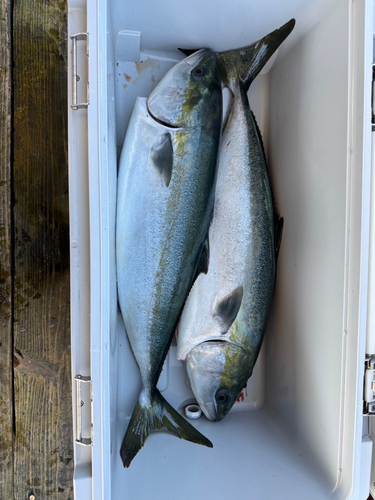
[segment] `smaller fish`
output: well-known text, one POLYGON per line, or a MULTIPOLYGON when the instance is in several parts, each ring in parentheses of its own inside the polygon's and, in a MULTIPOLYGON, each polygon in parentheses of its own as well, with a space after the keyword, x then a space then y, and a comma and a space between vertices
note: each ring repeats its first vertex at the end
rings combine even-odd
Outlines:
POLYGON ((261 135, 248 102, 247 92, 251 83, 275 51, 295 27, 294 19, 250 46, 218 54, 223 82, 233 93, 232 108, 224 128, 219 150, 219 160, 213 219, 209 231, 209 264, 207 274, 200 274, 194 284, 184 307, 179 326, 177 357, 187 362, 187 370, 193 392, 202 410, 210 421, 220 420, 229 412, 251 375, 261 347, 272 301, 276 274, 276 261, 281 239, 283 223, 275 209, 261 135))

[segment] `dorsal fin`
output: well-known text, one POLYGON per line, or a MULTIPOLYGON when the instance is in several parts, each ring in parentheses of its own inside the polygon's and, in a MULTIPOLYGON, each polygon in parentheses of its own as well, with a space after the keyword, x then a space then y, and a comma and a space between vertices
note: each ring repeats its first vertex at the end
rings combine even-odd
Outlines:
POLYGON ((193 54, 199 50, 201 49, 192 49, 178 48, 178 50, 187 56, 189 56, 193 54))
MULTIPOLYGON (((275 255, 277 259, 281 243, 284 223, 284 219, 279 214, 277 209, 275 200, 273 190, 271 190, 273 203, 275 226, 275 255)), ((272 186, 270 172, 267 161, 264 146, 262 135, 255 116, 253 112, 251 111, 252 116, 255 127, 256 132, 261 148, 265 164, 266 164, 267 168, 268 175, 271 186, 272 186)))
POLYGON ((151 156, 151 160, 154 166, 164 178, 167 187, 168 187, 172 176, 173 162, 173 149, 171 137, 169 133, 165 133, 162 137, 160 143, 152 147, 150 155, 151 156))
POLYGON ((222 334, 228 333, 227 332, 236 318, 242 302, 243 294, 243 286, 239 286, 232 292, 218 303, 215 307, 213 314, 213 317, 219 321, 221 329, 222 334))
POLYGON ((268 163, 267 163, 265 151, 263 139, 260 129, 255 116, 252 110, 251 111, 250 109, 253 120, 255 127, 256 132, 263 155, 264 161, 267 167, 267 170, 269 170, 268 167, 268 163))
POLYGON ((275 252, 276 260, 277 260, 281 243, 283 231, 284 223, 284 218, 282 217, 277 220, 275 227, 275 252))

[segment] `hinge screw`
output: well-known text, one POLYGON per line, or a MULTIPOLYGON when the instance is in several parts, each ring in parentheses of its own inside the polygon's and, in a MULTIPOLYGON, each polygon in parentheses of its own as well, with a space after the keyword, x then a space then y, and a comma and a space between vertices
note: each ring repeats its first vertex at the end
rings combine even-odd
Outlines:
POLYGON ((81 400, 81 408, 84 404, 84 401, 81 400))

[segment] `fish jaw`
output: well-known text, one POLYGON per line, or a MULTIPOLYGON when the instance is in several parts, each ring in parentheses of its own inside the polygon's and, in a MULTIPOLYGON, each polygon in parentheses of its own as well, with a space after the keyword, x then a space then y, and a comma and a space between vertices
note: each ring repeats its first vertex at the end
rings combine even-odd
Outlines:
POLYGON ((202 114, 200 109, 202 101, 209 97, 213 89, 221 86, 218 70, 218 66, 216 54, 212 51, 208 49, 202 49, 176 64, 164 77, 151 93, 148 99, 148 109, 152 117, 163 124, 168 126, 185 128, 194 127, 200 124, 202 114))
POLYGON ((191 384, 192 389, 197 401, 206 417, 212 421, 219 421, 229 412, 245 385, 251 373, 248 368, 251 364, 248 353, 240 346, 231 342, 221 341, 208 341, 200 344, 192 349, 187 358, 187 370, 191 384))

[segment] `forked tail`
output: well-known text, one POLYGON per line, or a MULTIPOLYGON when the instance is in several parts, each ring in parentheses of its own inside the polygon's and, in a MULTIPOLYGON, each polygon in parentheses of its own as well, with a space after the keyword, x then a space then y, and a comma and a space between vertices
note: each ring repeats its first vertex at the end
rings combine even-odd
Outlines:
POLYGON ((163 430, 170 432, 180 438, 209 447, 213 447, 212 443, 189 423, 175 410, 170 405, 157 390, 151 402, 148 406, 143 406, 138 402, 134 410, 120 450, 120 455, 125 468, 129 467, 131 462, 138 452, 143 446, 147 437, 151 432, 163 430))
POLYGON ((249 88, 251 83, 260 72, 267 62, 285 39, 286 39, 293 29, 296 21, 292 19, 280 28, 270 33, 258 41, 248 46, 239 49, 222 52, 217 54, 220 66, 221 76, 224 84, 231 88, 231 82, 239 79, 243 82, 246 92, 249 88))

